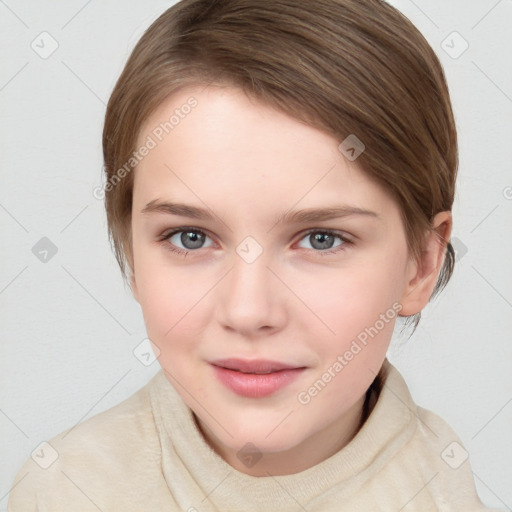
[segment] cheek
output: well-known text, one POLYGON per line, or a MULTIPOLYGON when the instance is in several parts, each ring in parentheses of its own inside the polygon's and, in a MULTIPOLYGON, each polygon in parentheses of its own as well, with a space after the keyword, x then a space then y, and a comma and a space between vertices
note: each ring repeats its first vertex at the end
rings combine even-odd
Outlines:
POLYGON ((313 287, 310 288, 317 302, 315 310, 335 334, 323 330, 328 333, 315 339, 312 348, 317 355, 320 363, 317 378, 323 383, 329 382, 322 393, 322 398, 316 402, 316 406, 321 408, 331 404, 343 403, 348 406, 354 403, 364 392, 372 382, 379 370, 385 357, 393 333, 394 325, 400 309, 398 289, 396 282, 399 277, 396 267, 375 263, 371 265, 363 265, 360 269, 340 272, 338 278, 330 280, 331 285, 320 292, 313 287))
POLYGON ((322 389, 321 398, 315 399, 315 406, 319 411, 326 407, 332 408, 334 416, 338 404, 343 403, 347 407, 353 405, 362 395, 376 376, 386 356, 400 306, 397 300, 397 289, 393 281, 397 276, 390 269, 381 267, 372 270, 348 274, 333 282, 328 291, 323 293, 315 292, 318 307, 317 312, 334 333, 330 333, 312 340, 312 348, 318 356, 320 361, 316 378, 311 384, 322 389))
POLYGON ((151 340, 160 345, 166 332, 177 322, 181 302, 177 299, 180 294, 181 286, 178 273, 170 270, 163 265, 160 250, 151 249, 141 244, 137 244, 137 239, 134 240, 135 272, 139 303, 141 307, 148 334, 151 340))
MULTIPOLYGON (((350 341, 366 328, 374 325, 377 320, 390 309, 400 296, 398 283, 399 277, 396 268, 382 264, 363 265, 359 268, 346 268, 337 270, 329 269, 329 274, 303 277, 297 289, 304 303, 318 318, 317 322, 319 331, 325 334, 324 339, 332 338, 333 344, 350 341)), ((304 316, 304 322, 311 324, 312 313, 304 316)), ((390 335, 390 329, 387 322, 386 327, 381 330, 390 335)), ((392 310, 388 316, 392 316, 392 310)))
POLYGON ((154 269, 144 272, 143 282, 139 288, 140 303, 148 333, 151 339, 167 343, 171 341, 174 335, 187 321, 187 316, 192 315, 195 295, 189 286, 185 291, 177 273, 171 273, 165 274, 154 269))
POLYGON ((140 303, 148 336, 157 346, 161 352, 161 363, 167 359, 170 353, 177 355, 182 352, 188 352, 194 349, 197 341, 201 339, 201 333, 203 329, 203 322, 201 316, 208 301, 207 292, 215 285, 214 276, 209 279, 205 276, 193 275, 190 270, 175 264, 169 264, 166 260, 166 256, 163 251, 140 251, 136 266, 137 285, 140 303))

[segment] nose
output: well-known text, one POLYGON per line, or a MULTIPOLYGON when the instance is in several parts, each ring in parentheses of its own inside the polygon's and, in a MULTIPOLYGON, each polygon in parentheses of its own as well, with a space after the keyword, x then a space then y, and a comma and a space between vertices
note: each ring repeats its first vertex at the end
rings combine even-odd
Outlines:
POLYGON ((252 262, 248 262, 238 255, 234 253, 232 268, 223 280, 218 297, 219 302, 217 308, 219 321, 225 329, 238 332, 246 337, 255 337, 263 335, 268 335, 283 328, 286 321, 283 284, 276 276, 276 272, 265 252, 252 262))

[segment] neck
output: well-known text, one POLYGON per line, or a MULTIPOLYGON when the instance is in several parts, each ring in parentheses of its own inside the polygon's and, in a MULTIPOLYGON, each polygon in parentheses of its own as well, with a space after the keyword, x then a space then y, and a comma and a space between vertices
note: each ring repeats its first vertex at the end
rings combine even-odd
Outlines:
POLYGON ((273 476, 294 474, 310 468, 320 463, 338 452, 352 440, 366 420, 373 408, 375 400, 371 400, 373 383, 367 392, 338 420, 334 422, 321 431, 313 434, 297 446, 285 451, 258 453, 252 454, 258 458, 257 464, 246 466, 239 458, 239 453, 231 448, 221 443, 206 426, 194 415, 196 423, 205 440, 214 451, 236 470, 252 476, 273 476))

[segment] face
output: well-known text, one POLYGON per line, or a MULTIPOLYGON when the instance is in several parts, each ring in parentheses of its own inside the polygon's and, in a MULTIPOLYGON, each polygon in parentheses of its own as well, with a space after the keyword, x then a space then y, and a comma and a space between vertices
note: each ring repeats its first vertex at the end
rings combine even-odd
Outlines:
POLYGON ((132 224, 134 270, 131 289, 141 306, 149 338, 158 347, 160 363, 167 377, 194 413, 206 440, 234 467, 251 475, 267 470, 290 474, 315 464, 335 453, 355 435, 366 391, 382 364, 407 287, 415 268, 408 255, 407 244, 398 206, 384 190, 371 181, 337 149, 341 141, 246 97, 240 90, 209 86, 184 88, 168 98, 142 127, 137 146, 152 146, 135 170, 132 224), (245 467, 236 454, 251 446, 264 456, 255 467, 245 467), (179 114, 167 134, 162 127, 177 110, 179 114))

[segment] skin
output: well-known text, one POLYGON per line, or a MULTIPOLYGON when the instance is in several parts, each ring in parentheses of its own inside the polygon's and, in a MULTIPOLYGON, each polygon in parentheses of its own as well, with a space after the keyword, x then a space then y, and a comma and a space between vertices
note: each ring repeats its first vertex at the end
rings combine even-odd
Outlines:
POLYGON ((326 372, 359 334, 395 304, 400 304, 402 316, 417 313, 427 304, 443 261, 444 246, 439 237, 449 240, 452 222, 450 211, 437 214, 421 260, 415 262, 409 255, 399 209, 391 197, 337 150, 340 141, 250 98, 235 88, 211 86, 185 88, 168 97, 141 128, 138 147, 192 95, 199 103, 138 165, 135 174, 132 220, 133 250, 131 288, 141 307, 149 337, 160 351, 159 360, 165 374, 194 414, 202 434, 211 447, 235 469, 254 476, 291 474, 310 468, 341 450, 357 434, 365 393, 384 361, 396 319, 390 320, 352 360, 307 404, 301 404, 297 398, 326 372), (296 380, 268 398, 238 397, 218 380, 209 362, 228 357, 271 360, 307 367, 296 380), (290 210, 349 205, 373 211, 376 215, 356 215, 306 223, 277 223, 290 210), (153 200, 178 202, 209 209, 215 219, 202 220, 159 212, 141 212, 153 200), (250 235, 264 251, 249 264, 235 250, 250 235), (252 443, 263 456, 253 467, 245 466, 236 455, 246 443, 252 443), (308 230, 332 230, 349 241, 334 237, 329 244, 316 242, 308 230), (176 228, 200 230, 199 238, 182 239, 179 232, 166 240, 162 238, 176 228), (168 251, 171 245, 188 252, 186 256, 168 251))

